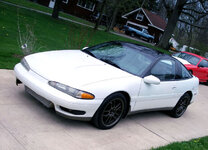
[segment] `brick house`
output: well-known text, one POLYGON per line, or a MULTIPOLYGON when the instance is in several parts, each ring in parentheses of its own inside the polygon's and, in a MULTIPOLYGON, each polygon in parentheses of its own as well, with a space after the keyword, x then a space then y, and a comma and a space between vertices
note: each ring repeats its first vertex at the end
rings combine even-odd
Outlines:
MULTIPOLYGON (((71 14, 82 18, 87 19, 89 20, 91 15, 94 14, 95 11, 97 7, 100 2, 100 0, 93 1, 79 0, 65 0, 64 2, 63 0, 62 6, 62 10, 63 12, 71 14)), ((45 6, 52 8, 53 8, 55 4, 55 0, 37 0, 37 4, 38 3, 45 6)))

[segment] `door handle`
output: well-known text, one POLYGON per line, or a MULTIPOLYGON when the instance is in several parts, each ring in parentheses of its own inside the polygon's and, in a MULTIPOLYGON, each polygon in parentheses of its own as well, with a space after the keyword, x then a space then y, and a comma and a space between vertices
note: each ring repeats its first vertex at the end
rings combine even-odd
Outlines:
POLYGON ((173 90, 177 88, 176 87, 172 87, 173 90))

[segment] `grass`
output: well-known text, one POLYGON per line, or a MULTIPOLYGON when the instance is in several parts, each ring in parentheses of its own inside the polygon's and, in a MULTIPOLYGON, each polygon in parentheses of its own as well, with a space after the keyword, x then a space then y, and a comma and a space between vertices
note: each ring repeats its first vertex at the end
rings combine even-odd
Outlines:
MULTIPOLYGON (((0 55, 0 68, 9 69, 13 69, 14 65, 19 62, 23 54, 22 50, 20 48, 24 41, 20 44, 20 37, 28 35, 27 33, 33 32, 35 37, 35 49, 33 49, 33 53, 37 52, 53 50, 62 49, 79 49, 86 46, 90 46, 104 42, 116 40, 132 42, 145 45, 149 47, 156 48, 148 44, 145 44, 137 42, 133 40, 115 35, 107 32, 101 31, 95 31, 91 28, 72 23, 66 21, 53 19, 52 17, 32 11, 11 6, 0 2, 0 55), (30 31, 27 30, 28 25, 30 27, 30 31), (19 26, 20 32, 18 32, 18 22, 19 26)), ((16 2, 16 4, 21 4, 28 5, 31 7, 42 9, 44 7, 37 5, 37 4, 22 0, 15 0, 12 2, 16 2)), ((45 6, 44 9, 49 10, 45 6)))
POLYGON ((207 150, 208 148, 208 136, 200 138, 197 139, 194 139, 189 141, 183 142, 177 142, 170 144, 166 146, 161 147, 154 149, 151 150, 207 150))
MULTIPOLYGON (((30 1, 26 0, 3 0, 17 5, 23 6, 25 7, 34 9, 49 13, 53 14, 52 13, 52 8, 46 7, 30 1)), ((61 11, 59 15, 62 17, 70 19, 78 22, 83 23, 87 25, 94 26, 94 24, 93 23, 78 17, 68 14, 62 12, 61 11)), ((103 29, 106 27, 101 26, 102 29, 103 27, 103 29)))
MULTIPOLYGON (((51 50, 62 49, 78 49, 86 46, 90 46, 107 41, 118 40, 132 42, 136 43, 165 52, 168 52, 147 44, 142 43, 112 34, 102 31, 94 31, 93 29, 72 23, 66 21, 60 20, 56 20, 46 15, 41 14, 31 11, 14 7, 0 2, 0 60, 0 68, 7 69, 13 69, 14 65, 19 62, 23 54, 19 44, 20 36, 27 35, 27 25, 31 31, 35 34, 35 49, 31 52, 38 52, 51 50), (18 31, 18 22, 19 24, 20 34, 18 31)), ((173 143, 168 145, 164 147, 160 147, 152 150, 204 150, 208 149, 208 137, 202 137, 204 138, 195 139, 187 142, 173 143)), ((21 5, 40 10, 47 12, 51 12, 52 10, 46 7, 41 6, 31 2, 23 0, 6 0, 16 4, 21 5)))

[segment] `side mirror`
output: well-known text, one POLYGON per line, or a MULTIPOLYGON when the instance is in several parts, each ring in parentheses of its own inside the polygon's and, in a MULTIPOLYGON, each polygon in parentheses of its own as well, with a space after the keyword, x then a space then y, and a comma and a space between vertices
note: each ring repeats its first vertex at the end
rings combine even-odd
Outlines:
POLYGON ((89 47, 86 47, 82 48, 82 50, 84 50, 88 48, 89 47))
POLYGON ((144 78, 144 82, 148 84, 153 84, 157 85, 160 84, 160 79, 152 75, 150 75, 145 77, 144 78))

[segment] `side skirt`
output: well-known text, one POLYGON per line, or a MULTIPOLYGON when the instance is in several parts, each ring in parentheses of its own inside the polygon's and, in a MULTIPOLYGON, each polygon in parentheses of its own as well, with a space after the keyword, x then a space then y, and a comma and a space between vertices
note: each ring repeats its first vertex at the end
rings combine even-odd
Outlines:
POLYGON ((174 108, 172 107, 167 107, 163 108, 158 108, 148 109, 135 111, 129 112, 128 115, 132 115, 138 113, 148 112, 155 111, 164 111, 171 110, 174 108))

